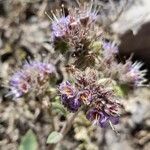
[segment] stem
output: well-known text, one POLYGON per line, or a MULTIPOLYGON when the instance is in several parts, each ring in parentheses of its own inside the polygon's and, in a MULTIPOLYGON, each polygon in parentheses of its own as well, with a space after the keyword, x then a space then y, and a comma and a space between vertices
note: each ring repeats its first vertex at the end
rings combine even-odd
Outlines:
MULTIPOLYGON (((67 121, 63 127, 60 132, 62 135, 63 136, 60 142, 61 142, 68 132, 72 126, 72 125, 74 121, 74 120, 78 114, 79 113, 79 109, 76 113, 72 114, 72 115, 67 121)), ((59 143, 55 144, 56 145, 52 144, 49 148, 51 148, 48 150, 55 150, 58 144, 61 144, 59 143)))
POLYGON ((70 129, 72 125, 74 120, 79 112, 78 110, 77 112, 72 115, 67 121, 66 123, 61 130, 62 131, 60 131, 63 136, 63 138, 64 138, 66 134, 67 134, 70 129))

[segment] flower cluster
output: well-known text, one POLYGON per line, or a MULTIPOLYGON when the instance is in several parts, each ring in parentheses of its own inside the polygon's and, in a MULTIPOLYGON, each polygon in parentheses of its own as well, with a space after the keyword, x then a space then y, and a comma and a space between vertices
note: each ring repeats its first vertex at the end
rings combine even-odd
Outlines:
POLYGON ((131 58, 125 61, 127 62, 124 63, 120 62, 120 63, 117 61, 116 56, 118 53, 119 52, 118 49, 117 45, 113 42, 103 42, 103 46, 102 53, 101 61, 99 67, 106 77, 110 77, 116 81, 120 84, 124 84, 137 87, 143 85, 147 80, 145 79, 146 71, 147 70, 141 70, 141 68, 143 65, 142 63, 138 62, 133 63, 131 60, 131 58))
POLYGON ((68 108, 71 112, 75 112, 76 111, 82 106, 86 106, 87 112, 87 119, 88 119, 94 123, 92 124, 96 124, 102 127, 106 127, 107 126, 111 123, 115 125, 116 124, 118 124, 119 120, 119 110, 121 107, 121 103, 117 102, 117 98, 112 90, 110 90, 105 87, 101 84, 98 83, 98 72, 94 70, 90 69, 86 69, 85 73, 78 70, 75 74, 75 81, 76 81, 74 85, 67 81, 60 84, 59 89, 61 96, 61 100, 63 105, 68 108))
POLYGON ((89 47, 90 43, 93 39, 91 36, 93 32, 95 34, 94 31, 94 27, 96 19, 97 14, 98 12, 96 7, 94 7, 94 3, 92 1, 91 4, 84 3, 84 5, 79 5, 79 8, 74 8, 76 9, 70 8, 68 10, 68 15, 66 16, 63 9, 63 7, 62 5, 62 10, 56 13, 57 14, 52 13, 52 16, 54 17, 51 18, 52 22, 51 26, 52 34, 52 39, 55 46, 56 48, 62 41, 64 42, 75 51, 83 51, 89 47))
POLYGON ((98 66, 97 69, 100 70, 105 77, 111 78, 116 81, 120 84, 128 84, 131 86, 139 86, 145 83, 146 79, 145 78, 146 70, 141 70, 142 64, 137 62, 133 63, 130 59, 124 63, 120 62, 120 64, 116 58, 119 52, 118 43, 109 38, 108 33, 99 27, 96 23, 97 14, 99 10, 97 4, 92 1, 90 4, 84 3, 84 5, 79 5, 79 7, 74 9, 72 7, 68 9, 68 13, 69 14, 65 15, 64 11, 57 11, 56 16, 53 12, 53 17, 51 18, 52 22, 52 28, 53 42, 56 47, 61 49, 61 52, 66 52, 68 49, 72 52, 66 54, 71 54, 76 57, 73 64, 76 68, 80 68, 84 69, 87 67, 93 67, 98 66), (62 45, 64 41, 66 45, 62 45), (65 47, 67 50, 64 50, 65 47), (59 41, 63 41, 62 43, 59 41), (94 45, 99 45, 97 46, 94 45))
POLYGON ((42 93, 47 89, 49 82, 50 77, 55 73, 55 68, 52 64, 35 61, 32 61, 32 62, 24 64, 22 68, 22 69, 15 73, 14 74, 10 79, 9 81, 9 85, 10 91, 7 95, 13 95, 15 99, 23 95, 30 93, 36 94, 37 95, 42 93))
POLYGON ((120 73, 119 71, 120 82, 123 83, 135 86, 135 87, 140 86, 141 86, 147 81, 145 77, 146 71, 148 70, 141 70, 141 68, 143 65, 142 63, 138 62, 133 63, 129 60, 128 59, 124 65, 123 64, 121 69, 120 67, 120 73))

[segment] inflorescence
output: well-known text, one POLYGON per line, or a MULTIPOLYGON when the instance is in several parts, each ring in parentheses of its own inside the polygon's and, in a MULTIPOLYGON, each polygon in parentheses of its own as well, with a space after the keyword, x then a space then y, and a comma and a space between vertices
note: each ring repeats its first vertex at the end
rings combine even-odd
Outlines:
POLYGON ((105 84, 99 83, 99 79, 110 79, 110 81, 115 82, 119 86, 123 84, 133 86, 135 87, 143 85, 146 81, 145 76, 146 70, 141 70, 142 64, 137 62, 133 63, 129 58, 125 63, 119 62, 116 57, 119 52, 118 43, 112 40, 106 38, 107 33, 101 29, 101 27, 96 24, 96 20, 98 12, 98 8, 93 3, 90 5, 84 5, 84 7, 80 7, 75 10, 71 8, 68 10, 68 14, 67 16, 55 14, 53 12, 52 27, 53 42, 55 47, 60 43, 55 41, 63 41, 69 45, 68 51, 72 51, 77 59, 70 65, 74 65, 72 74, 70 75, 74 77, 73 82, 68 81, 61 83, 58 89, 59 90, 62 104, 71 112, 75 112, 79 110, 79 108, 85 107, 87 119, 100 126, 101 127, 105 127, 109 125, 114 125, 119 123, 120 111, 122 109, 122 105, 116 93, 114 92, 113 87, 110 87, 105 84), (85 67, 80 67, 83 65, 85 67))
POLYGON ((102 127, 106 127, 107 126, 111 123, 115 125, 119 123, 119 120, 120 110, 123 106, 118 102, 117 98, 112 90, 108 89, 107 89, 106 85, 99 84, 98 81, 99 79, 98 72, 95 70, 87 68, 84 72, 77 70, 75 72, 75 82, 74 84, 67 81, 60 84, 59 89, 61 96, 61 100, 63 105, 68 108, 69 111, 74 112, 78 111, 81 106, 86 106, 87 115, 86 115, 89 120, 93 122, 93 124, 96 124, 102 127))
POLYGON ((72 7, 67 10, 68 12, 66 16, 65 12, 64 7, 62 4, 62 8, 59 12, 57 9, 56 13, 52 12, 52 17, 49 16, 52 21, 51 28, 52 34, 52 41, 54 44, 55 49, 58 49, 58 45, 61 45, 61 47, 59 47, 61 50, 64 49, 64 51, 69 51, 69 49, 71 50, 72 54, 73 55, 80 52, 83 54, 88 52, 88 49, 94 35, 98 32, 93 30, 97 28, 94 27, 96 21, 96 17, 98 12, 98 8, 92 1, 90 4, 86 3, 83 4, 85 5, 80 5, 79 3, 79 8, 74 8, 72 7), (68 45, 66 47, 62 46, 64 45, 68 45))
POLYGON ((12 77, 10 78, 9 83, 10 92, 7 95, 7 96, 12 95, 15 97, 13 98, 17 98, 26 94, 28 94, 30 93, 38 95, 44 92, 49 86, 49 81, 53 74, 55 74, 55 67, 51 64, 37 61, 33 61, 29 63, 25 63, 22 68, 22 69, 14 73, 12 77))

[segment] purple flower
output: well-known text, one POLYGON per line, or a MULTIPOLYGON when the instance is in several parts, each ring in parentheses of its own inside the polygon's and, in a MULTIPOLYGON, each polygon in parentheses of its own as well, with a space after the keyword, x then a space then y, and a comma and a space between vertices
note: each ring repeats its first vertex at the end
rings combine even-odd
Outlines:
POLYGON ((30 64, 30 67, 33 67, 33 69, 37 70, 39 74, 40 79, 41 81, 45 79, 43 78, 45 78, 50 75, 55 73, 56 72, 55 68, 52 64, 39 62, 34 62, 30 64))
POLYGON ((143 64, 139 62, 136 62, 132 64, 129 68, 129 70, 126 75, 128 79, 129 77, 132 83, 134 83, 135 86, 139 86, 143 84, 146 80, 144 77, 146 72, 146 70, 140 70, 140 68, 141 68, 143 64))
POLYGON ((95 5, 92 1, 90 4, 86 4, 86 3, 79 5, 79 8, 77 9, 73 9, 73 8, 69 10, 69 12, 70 16, 74 18, 74 22, 79 23, 81 27, 82 24, 84 27, 89 27, 92 23, 93 25, 95 21, 97 16, 98 10, 96 6, 93 5, 95 5))
POLYGON ((68 97, 66 98, 71 98, 75 96, 76 92, 74 87, 73 87, 69 81, 68 81, 61 83, 59 87, 59 90, 62 95, 66 95, 68 97))
POLYGON ((90 104, 92 100, 92 96, 91 91, 87 90, 82 90, 84 91, 79 91, 79 92, 77 96, 79 100, 85 104, 89 105, 90 104))
POLYGON ((117 125, 119 122, 119 116, 113 117, 115 116, 110 116, 104 113, 101 115, 101 119, 99 121, 100 126, 103 128, 108 127, 110 125, 110 121, 113 125, 117 125))
POLYGON ((103 48, 104 50, 112 53, 113 54, 117 54, 118 52, 118 46, 113 42, 103 42, 103 48))
POLYGON ((125 64, 120 66, 119 74, 120 76, 120 80, 123 84, 124 83, 130 84, 136 86, 140 86, 148 80, 145 79, 146 71, 147 70, 140 70, 143 64, 139 62, 136 62, 132 64, 131 60, 127 60, 125 64))
POLYGON ((119 123, 119 116, 117 116, 113 117, 115 116, 111 116, 105 113, 105 112, 95 108, 94 108, 90 110, 89 110, 87 114, 87 119, 93 122, 94 126, 95 124, 98 125, 103 128, 108 126, 110 123, 110 122, 115 125, 119 123))
POLYGON ((81 102, 80 101, 76 96, 76 91, 74 87, 73 87, 69 81, 65 81, 67 82, 63 82, 61 85, 60 83, 59 90, 61 94, 61 98, 62 104, 66 107, 72 112, 73 112, 77 111, 80 106, 81 106, 81 102))
POLYGON ((67 32, 69 29, 70 18, 68 17, 63 17, 65 16, 62 17, 58 19, 53 21, 51 26, 52 32, 54 38, 57 37, 61 37, 65 36, 67 32))
POLYGON ((39 94, 45 90, 47 89, 49 81, 50 75, 53 73, 55 73, 55 67, 51 64, 40 62, 33 61, 29 63, 27 63, 23 66, 21 70, 15 73, 14 74, 10 79, 9 82, 10 91, 7 95, 7 96, 12 95, 15 97, 13 98, 17 98, 27 93, 34 93, 38 95, 39 94))
POLYGON ((62 96, 61 94, 61 100, 63 105, 67 108, 69 109, 67 110, 70 110, 72 112, 76 112, 79 108, 81 105, 81 101, 80 103, 79 99, 77 99, 74 97, 72 97, 68 98, 67 95, 63 94, 62 96))
POLYGON ((15 98, 17 98, 23 95, 24 94, 25 94, 29 91, 30 87, 30 85, 28 81, 29 81, 29 78, 27 74, 21 71, 19 72, 18 72, 12 76, 9 82, 10 84, 10 90, 11 90, 7 95, 7 96, 12 95, 14 95, 15 98))
POLYGON ((108 60, 113 57, 114 57, 114 55, 118 53, 118 48, 115 44, 114 42, 103 42, 103 47, 104 51, 103 49, 103 55, 106 60, 108 60))

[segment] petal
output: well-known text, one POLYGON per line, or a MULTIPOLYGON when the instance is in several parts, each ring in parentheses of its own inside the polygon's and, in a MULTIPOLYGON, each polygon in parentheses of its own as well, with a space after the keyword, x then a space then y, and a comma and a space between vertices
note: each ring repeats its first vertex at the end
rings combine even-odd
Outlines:
POLYGON ((119 123, 119 116, 115 117, 111 117, 108 119, 112 122, 111 123, 115 125, 119 123))

